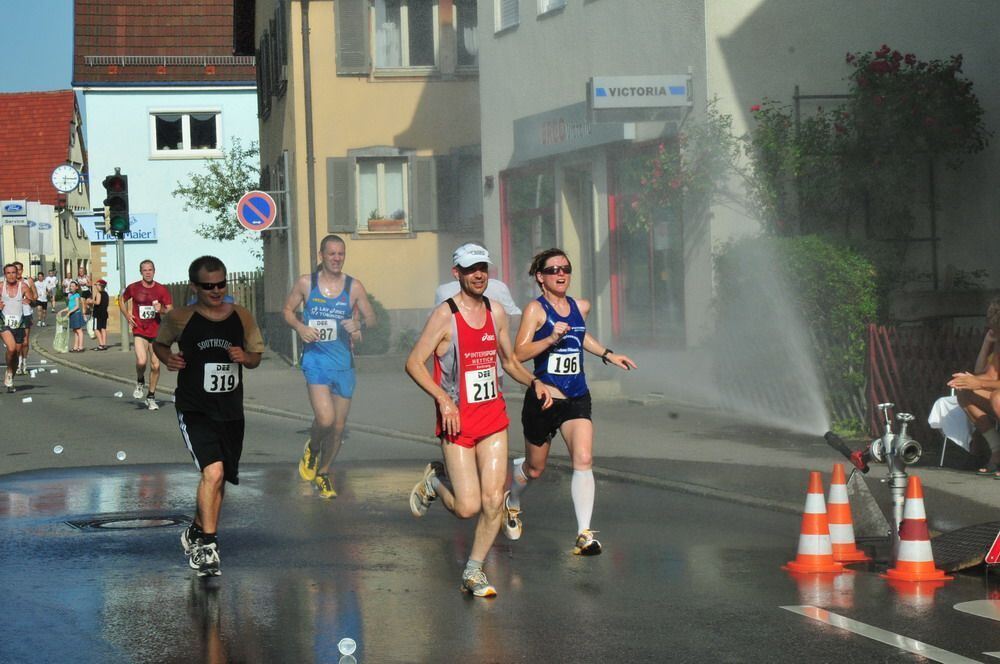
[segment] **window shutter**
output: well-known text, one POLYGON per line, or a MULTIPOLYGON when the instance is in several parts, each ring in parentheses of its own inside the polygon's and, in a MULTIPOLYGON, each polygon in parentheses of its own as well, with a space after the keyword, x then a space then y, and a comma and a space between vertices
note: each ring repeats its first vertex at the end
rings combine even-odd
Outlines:
POLYGON ((328 219, 328 231, 333 232, 353 233, 356 227, 356 222, 354 212, 354 175, 353 170, 354 160, 350 158, 339 157, 327 159, 328 219))
POLYGON ((415 157, 410 160, 411 174, 410 193, 410 230, 415 231, 434 231, 438 230, 437 198, 438 194, 437 190, 435 168, 435 157, 415 157))
POLYGON ((369 71, 368 22, 368 0, 336 0, 335 5, 336 12, 337 68, 337 75, 367 75, 369 71))
POLYGON ((499 31, 519 24, 519 0, 494 0, 498 3, 496 9, 496 22, 495 31, 499 31))
POLYGON ((458 207, 459 194, 456 167, 458 162, 454 155, 443 155, 435 157, 435 163, 437 186, 437 210, 439 222, 439 228, 443 230, 452 230, 456 228, 458 221, 457 217, 459 206, 458 207))

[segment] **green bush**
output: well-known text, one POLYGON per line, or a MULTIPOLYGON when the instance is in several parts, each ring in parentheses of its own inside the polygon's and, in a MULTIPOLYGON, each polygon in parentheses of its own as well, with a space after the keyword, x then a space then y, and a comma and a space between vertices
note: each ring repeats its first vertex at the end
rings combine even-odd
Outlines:
POLYGON ((400 331, 396 343, 396 349, 400 352, 409 353, 420 336, 420 331, 416 329, 407 327, 400 331))
POLYGON ((391 320, 385 307, 369 292, 369 298, 377 319, 376 327, 363 330, 362 342, 356 347, 359 355, 379 355, 387 353, 390 347, 391 327, 391 320))
MULTIPOLYGON (((719 329, 739 332, 747 327, 746 317, 769 315, 768 299, 790 298, 793 312, 804 322, 812 342, 812 350, 832 395, 844 390, 856 390, 863 386, 867 323, 875 321, 877 311, 876 274, 871 262, 852 250, 817 236, 761 237, 732 243, 717 257, 719 329), (770 272, 787 286, 768 293, 759 292, 761 288, 775 282, 760 279, 765 272, 770 272)), ((744 337, 740 343, 750 351, 756 346, 782 344, 781 338, 765 331, 760 338, 744 337)))

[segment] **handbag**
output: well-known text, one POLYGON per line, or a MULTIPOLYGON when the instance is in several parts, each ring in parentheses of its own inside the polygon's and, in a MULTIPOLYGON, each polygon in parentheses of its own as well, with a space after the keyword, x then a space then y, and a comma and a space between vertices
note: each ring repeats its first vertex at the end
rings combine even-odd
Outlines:
POLYGON ((68 353, 69 349, 68 328, 68 322, 67 317, 61 317, 56 319, 56 328, 53 343, 53 350, 58 353, 68 353))
POLYGON ((86 327, 89 338, 94 339, 96 338, 96 319, 92 316, 86 321, 86 327))

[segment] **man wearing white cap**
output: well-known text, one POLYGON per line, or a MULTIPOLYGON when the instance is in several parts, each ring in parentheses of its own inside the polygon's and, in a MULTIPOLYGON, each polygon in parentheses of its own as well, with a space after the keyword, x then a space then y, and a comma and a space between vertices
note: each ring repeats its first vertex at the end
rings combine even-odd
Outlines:
MULTIPOLYGON (((521 310, 514 301, 509 289, 505 283, 491 276, 488 282, 484 295, 492 301, 500 304, 509 316, 521 316, 521 310)), ((434 304, 435 308, 449 298, 459 294, 460 290, 459 280, 451 280, 438 286, 435 292, 434 304)), ((456 257, 460 255, 474 256, 481 252, 487 252, 482 246, 474 243, 468 243, 457 248, 453 254, 453 264, 456 257)))
POLYGON ((514 380, 533 389, 544 409, 552 402, 546 387, 534 378, 514 357, 508 333, 508 317, 501 307, 493 307, 484 293, 488 284, 489 254, 482 246, 469 244, 454 251, 452 271, 460 286, 460 292, 434 309, 407 360, 406 371, 417 385, 435 399, 438 435, 445 464, 431 462, 411 493, 410 508, 415 517, 423 516, 437 497, 451 513, 462 519, 478 516, 471 552, 462 576, 461 589, 478 597, 491 597, 497 594, 483 571, 483 563, 500 529, 503 515, 501 511, 507 472, 507 428, 509 422, 499 380, 499 363, 514 380), (434 357, 434 376, 427 370, 426 362, 434 357))

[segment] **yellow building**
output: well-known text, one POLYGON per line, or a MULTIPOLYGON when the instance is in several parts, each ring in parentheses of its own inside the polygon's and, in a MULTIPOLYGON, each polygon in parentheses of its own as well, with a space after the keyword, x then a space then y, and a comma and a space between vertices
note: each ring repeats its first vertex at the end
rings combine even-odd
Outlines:
POLYGON ((335 232, 347 241, 347 272, 362 280, 369 292, 389 310, 394 339, 404 329, 420 329, 437 285, 450 278, 450 254, 459 243, 482 238, 483 180, 481 176, 476 0, 258 0, 255 5, 262 185, 274 193, 279 205, 278 230, 265 231, 264 247, 269 340, 281 350, 290 337, 280 320, 280 310, 293 276, 307 272, 316 264, 319 240, 335 232))

